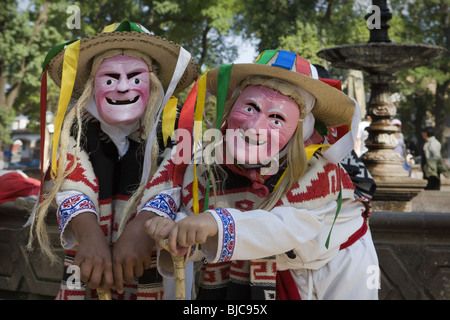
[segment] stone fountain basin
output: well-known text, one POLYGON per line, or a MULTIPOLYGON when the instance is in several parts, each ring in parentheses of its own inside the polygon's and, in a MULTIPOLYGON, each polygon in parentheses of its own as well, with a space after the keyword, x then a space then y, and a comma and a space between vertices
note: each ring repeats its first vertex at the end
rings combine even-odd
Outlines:
POLYGON ((318 56, 330 62, 335 67, 350 69, 362 70, 371 73, 387 73, 392 74, 398 71, 429 64, 432 60, 448 52, 446 49, 438 46, 423 44, 393 43, 391 42, 374 42, 372 43, 350 44, 323 49, 317 53, 318 56))

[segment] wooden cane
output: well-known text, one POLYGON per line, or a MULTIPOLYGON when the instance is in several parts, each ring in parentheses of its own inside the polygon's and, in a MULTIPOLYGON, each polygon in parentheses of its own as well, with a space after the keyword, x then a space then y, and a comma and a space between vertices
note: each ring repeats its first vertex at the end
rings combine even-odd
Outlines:
POLYGON ((111 293, 110 289, 107 289, 97 288, 97 293, 99 300, 111 300, 111 293))
MULTIPOLYGON (((186 300, 185 291, 185 271, 184 256, 178 255, 172 255, 173 264, 174 264, 175 287, 175 300, 186 300)), ((168 238, 160 241, 159 246, 168 251, 169 251, 168 244, 168 238)))
MULTIPOLYGON (((173 256, 172 254, 173 265, 174 264, 175 288, 175 294, 176 300, 185 300, 185 273, 184 256, 179 255, 173 256)), ((97 294, 100 300, 111 300, 111 291, 108 289, 97 288, 97 294)), ((169 251, 168 244, 168 239, 163 239, 165 240, 161 240, 160 245, 165 250, 169 251)))

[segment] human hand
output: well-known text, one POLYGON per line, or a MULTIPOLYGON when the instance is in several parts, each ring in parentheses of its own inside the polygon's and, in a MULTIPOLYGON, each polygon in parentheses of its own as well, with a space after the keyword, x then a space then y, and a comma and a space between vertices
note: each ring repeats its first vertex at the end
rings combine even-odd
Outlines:
POLYGON ((145 269, 150 268, 152 254, 154 247, 154 241, 146 234, 143 223, 155 214, 148 212, 142 212, 129 222, 113 247, 113 271, 115 288, 119 294, 123 292, 123 282, 131 283, 134 281, 134 277, 139 277, 143 275, 145 269))
POLYGON ((111 252, 103 232, 97 222, 96 216, 91 213, 82 213, 71 220, 70 224, 75 232, 78 243, 77 251, 74 259, 73 264, 80 267, 81 280, 89 285, 91 289, 101 288, 106 289, 114 287, 112 267, 111 252))
POLYGON ((158 244, 164 239, 168 237, 169 233, 175 225, 175 222, 170 219, 159 216, 149 219, 145 222, 144 227, 148 235, 158 244))
POLYGON ((188 217, 177 222, 168 235, 168 244, 169 250, 172 255, 184 255, 192 245, 205 243, 208 237, 215 236, 218 231, 217 223, 213 216, 208 212, 204 212, 199 214, 188 217))

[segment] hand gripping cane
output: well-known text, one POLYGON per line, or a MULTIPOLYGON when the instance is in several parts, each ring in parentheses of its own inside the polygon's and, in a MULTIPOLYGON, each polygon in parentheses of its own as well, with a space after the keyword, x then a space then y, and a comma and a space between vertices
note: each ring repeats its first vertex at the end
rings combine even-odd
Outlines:
MULTIPOLYGON (((172 256, 172 260, 174 265, 175 287, 175 292, 176 300, 185 300, 186 296, 185 295, 185 271, 184 256, 176 255, 177 256, 172 256)), ((111 293, 110 289, 104 289, 98 288, 97 293, 100 300, 111 300, 111 293)), ((160 243, 161 248, 165 249, 165 250, 169 251, 168 246, 168 239, 163 239, 160 243)))
MULTIPOLYGON (((176 300, 186 300, 185 291, 185 267, 184 260, 185 260, 184 256, 179 255, 173 256, 172 254, 172 260, 174 265, 175 287, 175 292, 176 300)), ((165 240, 161 240, 159 244, 161 248, 165 249, 165 250, 169 251, 168 244, 168 239, 163 239, 165 240)))

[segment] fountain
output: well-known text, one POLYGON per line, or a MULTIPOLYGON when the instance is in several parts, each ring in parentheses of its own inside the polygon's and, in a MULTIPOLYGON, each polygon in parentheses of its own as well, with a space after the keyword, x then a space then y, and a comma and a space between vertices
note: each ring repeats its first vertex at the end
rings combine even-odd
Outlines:
MULTIPOLYGON (((393 104, 390 97, 389 83, 395 79, 395 73, 401 70, 427 65, 434 59, 448 52, 444 47, 422 44, 392 43, 388 35, 389 24, 387 22, 392 16, 385 0, 373 0, 372 4, 380 9, 380 18, 381 22, 379 28, 370 28, 370 39, 367 43, 343 45, 324 49, 318 52, 318 56, 330 62, 333 67, 360 70, 366 73, 365 79, 370 83, 371 95, 367 107, 367 114, 372 117, 372 124, 366 129, 370 135, 366 141, 368 151, 360 157, 377 183, 377 189, 373 199, 374 210, 383 211, 411 211, 411 199, 425 188, 426 180, 410 178, 407 171, 402 168, 403 157, 394 150, 398 141, 394 134, 398 129, 390 124, 390 119, 396 115, 396 108, 393 104)), ((364 18, 368 19, 372 16, 368 15, 364 18)))

